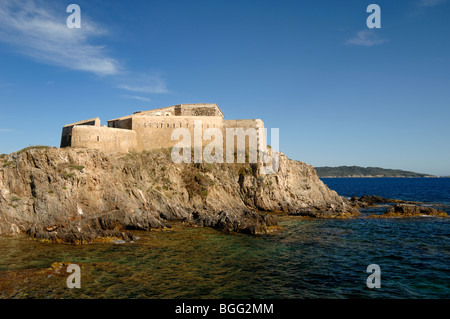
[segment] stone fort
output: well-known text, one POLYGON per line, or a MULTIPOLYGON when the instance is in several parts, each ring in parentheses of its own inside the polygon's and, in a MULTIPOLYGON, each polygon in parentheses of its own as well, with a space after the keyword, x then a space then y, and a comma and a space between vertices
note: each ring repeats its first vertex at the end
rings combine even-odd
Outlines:
MULTIPOLYGON (((202 120, 202 133, 209 128, 217 128, 221 130, 225 141, 226 128, 253 128, 257 130, 264 127, 263 121, 259 119, 225 120, 222 112, 217 104, 203 104, 182 104, 146 111, 139 111, 129 115, 107 121, 108 126, 101 126, 99 117, 65 125, 62 130, 61 147, 82 147, 100 150, 109 153, 150 150, 160 148, 171 148, 180 141, 170 139, 174 128, 187 128, 191 135, 193 146, 194 132, 194 121, 202 120)), ((202 141, 203 145, 207 144, 211 141, 202 141)))

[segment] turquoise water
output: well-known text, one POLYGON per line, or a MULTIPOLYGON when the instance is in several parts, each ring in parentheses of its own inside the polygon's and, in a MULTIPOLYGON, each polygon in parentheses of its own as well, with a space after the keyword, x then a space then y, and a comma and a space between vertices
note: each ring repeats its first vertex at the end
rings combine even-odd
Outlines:
MULTIPOLYGON (((226 234, 207 228, 185 228, 175 225, 173 231, 157 232, 137 232, 140 239, 132 243, 118 244, 97 244, 78 246, 46 244, 30 240, 25 237, 0 238, 0 292, 2 298, 353 298, 448 298, 450 290, 450 270, 449 219, 433 218, 389 219, 305 220, 294 217, 281 217, 280 224, 284 227, 284 231, 262 236, 253 236, 238 234, 226 234), (68 289, 66 285, 67 272, 61 271, 57 273, 48 267, 55 262, 71 262, 81 265, 81 289, 68 289), (369 289, 366 285, 366 269, 369 264, 378 264, 381 269, 381 289, 369 289)), ((372 212, 366 211, 363 216, 372 212)))

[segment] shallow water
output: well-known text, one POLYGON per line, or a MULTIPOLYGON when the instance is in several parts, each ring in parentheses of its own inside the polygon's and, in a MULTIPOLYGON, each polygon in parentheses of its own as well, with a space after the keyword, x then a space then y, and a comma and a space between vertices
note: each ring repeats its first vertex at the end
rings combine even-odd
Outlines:
POLYGON ((448 298, 450 290, 450 274, 448 267, 450 260, 450 248, 448 244, 449 220, 439 218, 390 220, 368 219, 336 220, 299 220, 295 218, 281 222, 285 230, 272 235, 254 236, 235 234, 230 235, 206 228, 178 228, 170 232, 139 233, 140 239, 134 243, 116 244, 96 244, 80 246, 56 245, 31 241, 24 238, 0 238, 0 285, 2 297, 73 298, 448 298), (59 274, 45 270, 55 261, 81 264, 81 289, 69 289, 66 285, 67 274, 63 272, 59 274), (367 276, 366 267, 374 262, 381 267, 381 289, 368 289, 365 283, 367 276), (16 277, 14 286, 5 290, 3 285, 16 277))
MULTIPOLYGON (((226 234, 209 228, 185 228, 176 224, 172 231, 136 232, 140 239, 132 243, 114 244, 94 244, 79 246, 43 243, 24 237, 0 237, 0 298, 7 298, 448 298, 450 294, 450 227, 450 219, 436 218, 378 219, 367 219, 363 217, 373 213, 381 213, 383 207, 364 210, 361 218, 342 220, 307 220, 296 217, 281 217, 280 222, 284 230, 273 234, 252 236, 240 234, 226 234), (48 267, 55 262, 71 262, 81 266, 81 289, 67 289, 66 280, 69 275, 63 269, 58 272, 48 267), (369 264, 378 264, 381 269, 381 289, 369 289, 366 285, 367 276, 366 269, 369 264)), ((367 194, 376 194, 369 188, 380 181, 371 179, 366 186, 367 194)), ((436 200, 448 212, 448 206, 436 200)), ((405 192, 412 192, 405 187, 405 192)))

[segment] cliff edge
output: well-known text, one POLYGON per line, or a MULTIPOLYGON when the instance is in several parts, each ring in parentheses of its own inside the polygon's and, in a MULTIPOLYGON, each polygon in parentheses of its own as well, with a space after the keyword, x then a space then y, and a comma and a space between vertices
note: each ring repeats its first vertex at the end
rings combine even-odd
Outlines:
POLYGON ((294 161, 281 154, 278 173, 270 175, 260 175, 258 164, 174 164, 168 149, 133 153, 108 155, 96 150, 77 148, 31 148, 20 152, 0 157, 0 235, 10 235, 26 233, 34 237, 59 242, 83 243, 112 238, 133 239, 132 229, 145 230, 169 228, 171 221, 179 221, 192 226, 205 226, 223 230, 254 234, 267 232, 277 225, 276 217, 268 212, 275 211, 313 217, 342 218, 355 216, 360 213, 345 199, 326 187, 318 177, 313 167, 302 162, 294 161))

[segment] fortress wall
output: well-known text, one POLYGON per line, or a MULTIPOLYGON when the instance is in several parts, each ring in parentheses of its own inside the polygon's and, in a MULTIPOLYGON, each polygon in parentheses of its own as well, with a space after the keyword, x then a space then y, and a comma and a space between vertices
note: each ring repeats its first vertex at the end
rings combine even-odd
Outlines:
POLYGON ((175 114, 175 106, 168 106, 170 107, 166 107, 152 110, 146 111, 139 111, 135 112, 132 116, 133 118, 137 116, 174 116, 175 114))
MULTIPOLYGON (((194 146, 194 120, 201 120, 203 126, 202 133, 209 128, 216 128, 223 129, 222 117, 214 116, 166 116, 137 116, 133 118, 133 125, 132 129, 137 133, 138 150, 147 150, 157 148, 168 148, 172 147, 180 141, 176 140, 171 140, 171 136, 174 129, 179 128, 187 128, 191 135, 191 145, 194 146)), ((212 141, 203 141, 204 146, 212 141)))
POLYGON ((223 117, 223 116, 220 110, 216 104, 182 104, 176 107, 178 107, 177 113, 179 113, 175 115, 186 116, 195 116, 199 117, 204 116, 218 116, 223 117))
MULTIPOLYGON (((229 128, 240 128, 244 129, 244 131, 250 128, 254 128, 257 130, 257 134, 259 128, 264 128, 264 123, 262 120, 258 119, 245 119, 241 120, 223 120, 224 138, 226 138, 226 129, 229 128)), ((246 148, 248 148, 249 144, 249 139, 250 138, 246 137, 246 148)), ((263 145, 266 145, 265 136, 262 136, 263 140, 263 145)), ((235 137, 235 147, 237 147, 237 141, 235 137)), ((260 139, 259 135, 257 141, 259 144, 259 137, 260 139)))
POLYGON ((243 119, 241 120, 223 120, 224 127, 227 128, 243 128, 244 130, 248 128, 264 128, 264 124, 262 120, 258 119, 243 119))
POLYGON ((72 130, 73 126, 69 126, 67 127, 63 127, 62 132, 61 140, 60 145, 61 148, 65 147, 69 147, 71 146, 72 130))
POLYGON ((77 126, 79 125, 73 127, 72 132, 72 142, 71 140, 72 147, 83 147, 100 150, 106 153, 127 152, 137 148, 136 132, 130 130, 110 128, 106 127, 84 126, 77 126))
MULTIPOLYGON (((134 149, 138 151, 162 148, 170 148, 179 143, 181 139, 171 140, 172 132, 178 128, 183 128, 188 130, 191 136, 191 146, 194 147, 195 141, 200 140, 203 146, 210 144, 216 137, 211 140, 203 140, 204 134, 207 129, 214 128, 220 129, 223 137, 223 144, 226 148, 226 129, 231 128, 242 128, 244 132, 250 128, 264 128, 263 120, 257 119, 231 120, 223 120, 223 115, 216 104, 182 104, 155 110, 139 112, 107 122, 109 127, 101 127, 99 118, 69 124, 64 127, 61 140, 61 146, 83 147, 101 150, 107 153, 122 152, 127 152, 134 149), (196 138, 194 131, 194 121, 202 121, 201 136, 196 138)), ((250 139, 246 135, 246 148, 250 147, 250 139)), ((235 148, 237 145, 238 138, 235 137, 235 148)), ((265 146, 265 135, 263 143, 265 146)), ((257 144, 260 137, 258 136, 257 144)))
POLYGON ((60 147, 69 147, 71 146, 72 134, 72 130, 75 125, 80 125, 95 126, 99 127, 100 125, 100 120, 97 116, 97 118, 81 121, 63 126, 62 133, 60 147))
POLYGON ((108 121, 108 127, 114 128, 131 130, 132 126, 132 119, 130 116, 130 118, 113 121, 108 121))

